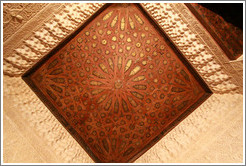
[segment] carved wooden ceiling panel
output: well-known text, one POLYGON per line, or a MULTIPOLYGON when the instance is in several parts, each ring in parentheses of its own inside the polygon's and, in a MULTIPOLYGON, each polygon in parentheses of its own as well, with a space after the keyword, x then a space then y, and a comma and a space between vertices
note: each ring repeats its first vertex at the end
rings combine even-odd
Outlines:
POLYGON ((139 4, 107 4, 97 12, 84 24, 23 75, 23 78, 69 132, 96 162, 132 162, 152 146, 169 131, 212 94, 206 85, 177 49, 169 40, 164 33, 139 4))

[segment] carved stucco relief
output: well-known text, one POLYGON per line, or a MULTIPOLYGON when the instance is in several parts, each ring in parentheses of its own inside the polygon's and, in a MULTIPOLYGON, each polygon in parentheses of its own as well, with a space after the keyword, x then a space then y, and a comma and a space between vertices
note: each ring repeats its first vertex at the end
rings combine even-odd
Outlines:
POLYGON ((49 4, 47 3, 17 3, 4 3, 3 8, 3 33, 4 31, 3 42, 4 42, 10 37, 11 37, 16 30, 19 29, 31 19, 39 12, 49 4))
MULTIPOLYGON (((143 5, 152 16, 159 24, 183 53, 200 74, 214 92, 218 93, 237 92, 242 93, 242 80, 231 65, 223 52, 208 33, 196 19, 184 4, 160 4, 152 3, 154 4, 144 3, 143 5)), ((65 6, 63 10, 58 12, 54 16, 47 20, 34 32, 30 32, 30 36, 26 39, 17 47, 14 46, 4 54, 4 73, 11 76, 19 76, 37 60, 49 51, 67 35, 82 23, 95 11, 104 4, 70 4, 65 6)))

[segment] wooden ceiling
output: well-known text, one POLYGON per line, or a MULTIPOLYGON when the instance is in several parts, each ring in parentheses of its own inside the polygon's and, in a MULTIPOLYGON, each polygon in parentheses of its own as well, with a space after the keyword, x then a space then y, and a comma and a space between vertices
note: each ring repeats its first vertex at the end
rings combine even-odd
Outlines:
POLYGON ((63 125, 96 162, 132 162, 152 146, 183 119, 209 97, 211 92, 207 86, 188 62, 168 38, 165 33, 139 4, 107 4, 94 14, 91 18, 68 37, 23 75, 23 78, 63 125))

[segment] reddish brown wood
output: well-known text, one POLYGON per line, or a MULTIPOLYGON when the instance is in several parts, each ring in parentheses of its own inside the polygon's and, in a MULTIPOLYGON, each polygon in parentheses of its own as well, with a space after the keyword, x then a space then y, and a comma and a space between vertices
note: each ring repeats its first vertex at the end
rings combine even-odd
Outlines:
POLYGON ((206 99, 212 93, 199 76, 157 25, 139 4, 114 4, 105 6, 90 19, 22 76, 23 78, 57 118, 78 142, 96 162, 132 162, 153 145, 206 99))

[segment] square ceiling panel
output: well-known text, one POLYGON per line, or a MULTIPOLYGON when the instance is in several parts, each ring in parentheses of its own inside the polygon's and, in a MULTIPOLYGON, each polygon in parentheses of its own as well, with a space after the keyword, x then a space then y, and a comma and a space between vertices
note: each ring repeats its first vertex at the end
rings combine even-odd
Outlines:
POLYGON ((151 147, 211 95, 211 92, 203 81, 145 10, 138 4, 106 4, 73 33, 24 74, 23 78, 26 82, 56 117, 91 157, 96 162, 132 162, 151 147))

